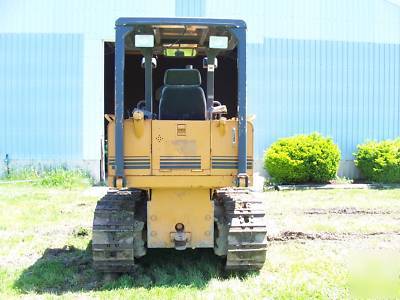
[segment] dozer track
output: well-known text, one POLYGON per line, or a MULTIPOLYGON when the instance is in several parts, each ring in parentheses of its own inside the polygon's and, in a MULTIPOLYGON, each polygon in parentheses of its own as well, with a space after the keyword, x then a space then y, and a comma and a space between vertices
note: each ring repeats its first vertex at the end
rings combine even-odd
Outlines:
POLYGON ((145 255, 146 250, 144 246, 143 235, 144 223, 143 216, 143 204, 145 201, 145 193, 140 190, 111 190, 102 198, 98 202, 94 213, 92 246, 93 256, 93 267, 100 272, 109 273, 116 273, 131 272, 134 267, 134 258, 145 255))
POLYGON ((261 200, 255 198, 248 189, 240 188, 226 188, 217 190, 215 196, 215 206, 216 218, 218 229, 215 251, 217 255, 226 255, 226 270, 258 270, 262 268, 266 257, 267 235, 265 215, 265 207, 261 200))

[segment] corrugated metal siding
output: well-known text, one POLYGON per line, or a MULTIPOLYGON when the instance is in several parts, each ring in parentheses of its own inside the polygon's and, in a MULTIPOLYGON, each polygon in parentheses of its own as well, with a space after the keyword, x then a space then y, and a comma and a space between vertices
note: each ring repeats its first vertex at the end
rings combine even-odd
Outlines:
POLYGON ((235 18, 244 19, 248 26, 248 38, 250 43, 262 43, 265 38, 281 38, 288 39, 358 41, 380 43, 399 43, 400 35, 400 7, 385 0, 250 0, 246 1, 238 0, 207 0, 205 16, 219 18, 235 18))
POLYGON ((0 103, 2 114, 0 120, 0 157, 4 158, 6 153, 10 154, 10 159, 22 159, 26 160, 35 159, 77 159, 81 157, 82 147, 81 135, 82 123, 83 36, 79 34, 0 34, 0 103))
POLYGON ((15 33, 27 32, 65 33, 83 33, 86 39, 114 39, 114 28, 115 20, 120 17, 171 17, 175 16, 175 0, 153 0, 149 1, 135 0, 120 0, 116 1, 102 0, 56 0, 14 0, 10 1, 0 1, 0 32, 15 33))
POLYGON ((204 0, 176 0, 175 5, 175 12, 176 16, 181 17, 204 17, 205 15, 206 1, 204 0))
POLYGON ((248 44, 248 85, 249 111, 257 115, 255 126, 256 138, 256 156, 260 158, 265 148, 278 138, 301 133, 309 133, 317 131, 330 136, 338 143, 342 152, 342 159, 351 160, 356 145, 368 139, 380 140, 400 136, 400 45, 390 44, 358 43, 331 41, 291 40, 285 39, 266 39, 263 44, 248 44))

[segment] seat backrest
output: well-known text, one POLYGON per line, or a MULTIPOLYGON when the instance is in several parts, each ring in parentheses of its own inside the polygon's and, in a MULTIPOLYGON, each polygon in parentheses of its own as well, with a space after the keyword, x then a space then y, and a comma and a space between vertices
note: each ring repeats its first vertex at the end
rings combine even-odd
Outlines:
POLYGON ((165 72, 164 79, 164 87, 161 93, 159 108, 159 119, 164 120, 206 120, 206 102, 204 92, 200 86, 201 82, 200 72, 196 69, 169 69, 165 72))

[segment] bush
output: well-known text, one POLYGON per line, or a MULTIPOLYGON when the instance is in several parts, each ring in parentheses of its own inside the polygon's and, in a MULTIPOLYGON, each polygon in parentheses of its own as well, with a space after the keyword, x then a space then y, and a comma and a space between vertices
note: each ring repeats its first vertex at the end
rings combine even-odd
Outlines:
POLYGON ((380 142, 372 141, 359 145, 355 154, 355 164, 367 180, 375 182, 390 183, 400 183, 400 138, 395 140, 389 140, 380 142))
POLYGON ((308 182, 323 183, 336 178, 337 171, 339 166, 340 156, 340 151, 330 138, 326 138, 317 133, 307 135, 299 135, 292 137, 280 139, 276 142, 265 152, 264 161, 264 166, 272 178, 272 181, 276 183, 304 183, 308 182))

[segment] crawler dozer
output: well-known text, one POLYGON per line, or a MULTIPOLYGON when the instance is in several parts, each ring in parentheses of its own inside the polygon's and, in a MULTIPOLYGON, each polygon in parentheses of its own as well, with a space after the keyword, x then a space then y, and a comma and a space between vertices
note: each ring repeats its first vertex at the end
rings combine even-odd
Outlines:
POLYGON ((106 115, 108 139, 108 178, 109 192, 98 201, 94 214, 92 247, 94 267, 100 272, 119 273, 133 271, 136 258, 144 256, 148 248, 173 248, 177 250, 204 248, 212 248, 217 256, 224 257, 226 270, 259 270, 265 261, 266 243, 265 207, 249 190, 253 179, 253 124, 246 116, 246 23, 240 20, 184 18, 121 18, 116 21, 115 62, 115 113, 106 115), (139 64, 145 71, 136 75, 128 82, 126 78, 127 58, 130 54, 141 55, 134 63, 139 64), (143 91, 144 100, 136 99, 135 107, 127 107, 128 98, 125 94, 128 86, 143 91), (228 57, 234 67, 233 71, 222 78, 215 80, 228 57), (222 90, 222 86, 235 91, 223 99, 215 99, 215 91, 222 90), (164 80, 160 86, 155 86, 153 80, 158 76, 164 80), (168 67, 156 63, 170 57, 168 67), (189 61, 202 62, 196 66, 185 64, 189 61))

